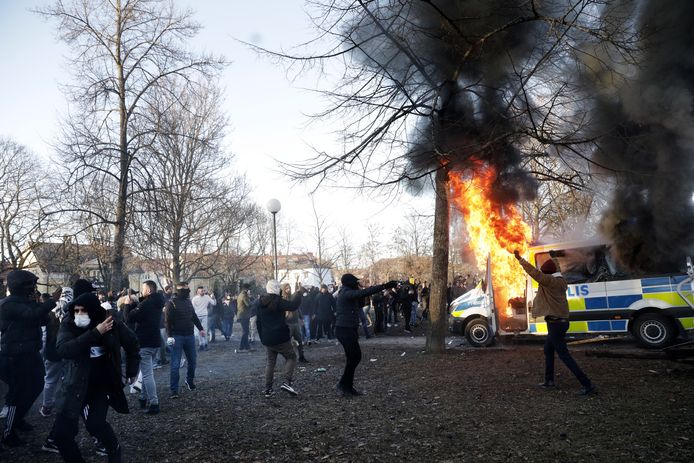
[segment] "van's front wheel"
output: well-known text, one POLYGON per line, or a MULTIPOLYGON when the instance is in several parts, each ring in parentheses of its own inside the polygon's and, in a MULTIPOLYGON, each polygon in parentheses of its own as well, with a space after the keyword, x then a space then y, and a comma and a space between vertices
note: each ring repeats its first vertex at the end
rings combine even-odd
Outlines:
POLYGON ((663 315, 655 313, 647 313, 637 317, 634 324, 633 333, 638 343, 642 346, 648 348, 663 348, 672 344, 677 335, 676 328, 671 320, 667 317, 663 315))
POLYGON ((477 347, 485 347, 491 345, 493 341, 493 334, 485 318, 477 318, 467 323, 465 330, 465 336, 470 345, 477 347))

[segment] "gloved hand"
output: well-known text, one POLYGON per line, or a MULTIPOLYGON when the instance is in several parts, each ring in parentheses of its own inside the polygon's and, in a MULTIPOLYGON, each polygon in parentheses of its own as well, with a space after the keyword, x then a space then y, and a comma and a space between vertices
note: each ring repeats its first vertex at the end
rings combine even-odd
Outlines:
POLYGON ((398 285, 398 281, 394 280, 392 280, 384 284, 384 288, 388 289, 396 287, 398 285))
POLYGON ((168 337, 166 342, 167 346, 174 346, 175 342, 175 339, 172 337, 168 337))
POLYGON ((521 256, 519 251, 518 250, 514 250, 514 255, 516 259, 520 260, 521 256))

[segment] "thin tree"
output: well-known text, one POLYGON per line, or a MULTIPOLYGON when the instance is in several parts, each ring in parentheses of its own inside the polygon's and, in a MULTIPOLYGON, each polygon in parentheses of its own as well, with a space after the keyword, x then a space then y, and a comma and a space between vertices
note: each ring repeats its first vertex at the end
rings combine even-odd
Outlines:
POLYGON ((218 58, 197 55, 185 50, 186 42, 196 34, 201 27, 192 20, 192 11, 178 11, 171 0, 58 0, 51 6, 36 12, 58 23, 58 37, 69 45, 71 52, 69 67, 73 73, 73 81, 64 87, 70 103, 70 109, 62 124, 62 134, 58 149, 68 174, 67 190, 80 183, 89 181, 114 187, 102 193, 113 196, 114 210, 89 210, 75 198, 64 209, 92 214, 100 221, 113 227, 110 287, 117 288, 121 283, 127 230, 133 219, 132 203, 136 196, 149 189, 140 172, 147 169, 139 160, 156 136, 156 128, 145 110, 155 96, 166 92, 169 79, 175 76, 188 87, 195 88, 192 76, 217 72, 224 62, 218 58))

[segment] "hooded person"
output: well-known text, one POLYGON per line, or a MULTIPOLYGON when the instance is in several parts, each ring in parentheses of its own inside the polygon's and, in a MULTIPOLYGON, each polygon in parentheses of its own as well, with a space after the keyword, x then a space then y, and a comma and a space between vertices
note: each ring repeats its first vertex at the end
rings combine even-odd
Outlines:
POLYGON ((569 353, 565 338, 566 333, 569 327, 569 307, 566 293, 568 286, 555 261, 554 251, 550 251, 548 259, 541 264, 539 270, 522 257, 518 251, 514 251, 514 255, 527 274, 539 284, 533 303, 532 310, 532 317, 544 317, 547 324, 547 336, 544 347, 545 361, 545 381, 538 386, 544 389, 551 389, 556 387, 554 376, 554 354, 556 354, 576 377, 582 386, 579 392, 580 395, 588 395, 596 393, 597 389, 569 353))
POLYGON ((42 333, 41 326, 47 324, 48 314, 56 304, 52 300, 40 305, 35 298, 38 277, 27 270, 12 270, 7 277, 7 285, 10 295, 0 301, 0 378, 9 385, 6 400, 7 412, 4 429, 0 441, 7 446, 14 447, 24 444, 15 431, 30 431, 34 428, 23 419, 43 389, 45 371, 40 351, 42 347, 42 333))
POLYGON ((101 305, 97 296, 90 291, 75 298, 69 306, 68 314, 61 324, 56 345, 59 356, 66 361, 63 383, 59 386, 56 400, 57 416, 51 434, 62 457, 67 462, 84 462, 75 440, 78 430, 78 418, 83 415, 88 432, 99 440, 108 453, 109 462, 122 462, 122 450, 114 431, 106 420, 109 406, 119 413, 130 413, 124 391, 121 350, 125 353, 125 376, 131 384, 139 372, 139 345, 136 335, 121 322, 114 320, 101 305))
POLYGON ((293 396, 299 395, 292 385, 293 374, 296 363, 297 357, 290 340, 290 330, 287 325, 285 312, 295 311, 300 307, 302 293, 298 290, 290 300, 286 300, 281 297, 281 288, 278 280, 269 280, 266 285, 266 294, 260 297, 257 308, 257 326, 261 342, 266 348, 267 358, 265 376, 265 397, 270 397, 274 394, 273 388, 275 365, 279 353, 285 358, 284 381, 279 388, 293 396))
POLYGON ((358 340, 358 328, 360 324, 359 312, 362 311, 360 301, 382 290, 397 287, 397 281, 391 281, 385 284, 372 286, 360 290, 359 280, 355 275, 347 273, 341 277, 342 286, 338 292, 336 302, 336 310, 335 335, 345 351, 346 362, 342 377, 335 388, 341 396, 359 396, 363 393, 355 389, 353 384, 355 371, 361 360, 361 351, 358 340))

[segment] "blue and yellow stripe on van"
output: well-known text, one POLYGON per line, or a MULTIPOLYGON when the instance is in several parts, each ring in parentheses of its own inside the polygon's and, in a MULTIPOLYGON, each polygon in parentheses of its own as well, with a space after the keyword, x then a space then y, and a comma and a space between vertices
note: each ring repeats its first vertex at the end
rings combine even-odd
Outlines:
MULTIPOLYGON (((628 319, 634 311, 650 306, 647 300, 659 301, 651 306, 666 310, 670 308, 688 308, 677 314, 686 316, 675 316, 685 330, 694 330, 694 312, 676 290, 678 284, 688 277, 684 275, 659 277, 594 283, 570 284, 567 292, 570 314, 570 324, 569 333, 607 333, 626 332, 628 328, 628 319)), ((539 334, 547 333, 546 322, 530 323, 529 332, 539 334)))

